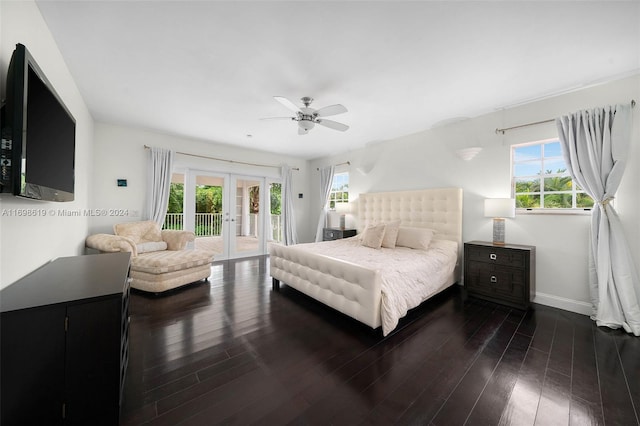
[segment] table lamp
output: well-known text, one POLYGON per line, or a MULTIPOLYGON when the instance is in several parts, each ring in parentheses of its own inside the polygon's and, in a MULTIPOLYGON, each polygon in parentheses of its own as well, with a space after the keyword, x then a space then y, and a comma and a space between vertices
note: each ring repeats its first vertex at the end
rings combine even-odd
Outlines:
POLYGON ((490 199, 485 199, 484 206, 484 217, 493 217, 493 245, 505 245, 505 218, 511 218, 515 217, 515 199, 509 198, 492 198, 490 199))
POLYGON ((342 203, 337 203, 335 204, 335 208, 336 212, 340 214, 340 229, 344 230, 346 225, 346 214, 350 213, 350 206, 348 202, 340 202, 342 203))

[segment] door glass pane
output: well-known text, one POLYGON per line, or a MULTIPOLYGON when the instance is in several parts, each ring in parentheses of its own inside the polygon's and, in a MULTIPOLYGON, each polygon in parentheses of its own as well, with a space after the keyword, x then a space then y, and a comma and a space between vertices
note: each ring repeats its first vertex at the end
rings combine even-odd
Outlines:
POLYGON ((259 250, 260 232, 260 181, 244 179, 237 178, 236 183, 235 206, 235 252, 239 253, 259 250))
POLYGON ((184 230, 184 213, 183 209, 184 205, 184 174, 178 173, 174 173, 171 180, 169 200, 166 217, 165 218, 163 229, 178 230, 184 230))
POLYGON ((282 208, 281 183, 270 183, 270 195, 269 199, 270 205, 270 212, 268 224, 269 224, 269 231, 267 241, 280 243, 282 240, 282 208))
POLYGON ((224 179, 220 177, 196 175, 195 200, 195 225, 194 230, 196 238, 195 243, 195 248, 205 249, 220 255, 224 253, 223 234, 223 201, 224 179))

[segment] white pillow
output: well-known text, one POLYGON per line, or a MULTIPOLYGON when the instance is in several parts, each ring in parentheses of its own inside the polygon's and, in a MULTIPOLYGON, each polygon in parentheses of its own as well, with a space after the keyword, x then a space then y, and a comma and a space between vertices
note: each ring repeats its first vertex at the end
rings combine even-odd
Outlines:
POLYGON ((387 248, 395 248, 397 243, 396 243, 400 226, 400 221, 387 222, 384 237, 381 246, 387 248))
POLYGON ((151 242, 141 243, 137 244, 137 250, 138 254, 142 253, 158 251, 162 251, 167 249, 167 243, 164 241, 161 241, 157 242, 151 242))
POLYGON ((371 225, 366 228, 363 232, 361 240, 362 245, 376 249, 380 248, 384 237, 386 226, 383 222, 382 224, 371 225))
POLYGON ((426 228, 404 227, 400 227, 399 230, 396 242, 396 246, 400 246, 422 250, 427 250, 435 233, 434 230, 426 228))

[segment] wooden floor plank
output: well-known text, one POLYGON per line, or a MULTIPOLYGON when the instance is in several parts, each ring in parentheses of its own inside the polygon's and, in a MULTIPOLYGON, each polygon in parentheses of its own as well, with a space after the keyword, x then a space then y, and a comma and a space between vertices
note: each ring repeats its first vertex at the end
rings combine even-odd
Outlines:
MULTIPOLYGON (((622 425, 638 423, 638 418, 629 389, 623 366, 620 361, 616 344, 616 337, 620 337, 620 333, 606 329, 599 329, 594 332, 597 361, 600 382, 600 386, 604 415, 604 419, 607 424, 618 424, 622 425)), ((638 380, 637 376, 634 380, 638 380)))
POLYGON ((529 347, 510 396, 498 424, 503 425, 534 425, 538 409, 546 368, 548 361, 548 353, 529 347))
POLYGON ((467 418, 466 422, 470 424, 489 424, 493 425, 498 424, 501 418, 516 382, 531 341, 531 337, 516 333, 485 387, 467 418))
POLYGON ((430 422, 435 425, 464 424, 474 407, 476 402, 491 379, 518 327, 517 323, 505 321, 496 332, 492 338, 455 388, 434 418, 430 422))
POLYGON ((561 425, 569 424, 571 400, 571 378, 547 367, 535 421, 535 425, 545 426, 554 424, 561 425))

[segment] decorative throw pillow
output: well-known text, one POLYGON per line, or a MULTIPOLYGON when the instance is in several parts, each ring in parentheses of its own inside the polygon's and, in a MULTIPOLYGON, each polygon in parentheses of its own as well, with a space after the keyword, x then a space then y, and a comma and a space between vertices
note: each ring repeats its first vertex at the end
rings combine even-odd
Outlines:
POLYGON ((366 228, 365 229, 362 235, 361 243, 362 245, 376 249, 380 249, 385 232, 386 225, 382 223, 382 224, 371 225, 366 228))
POLYGON ((400 227, 398 233, 396 245, 421 250, 427 250, 435 232, 434 230, 426 228, 404 227, 400 227))
POLYGON ((167 244, 164 240, 159 242, 152 242, 140 243, 136 245, 138 255, 139 254, 148 252, 161 251, 167 250, 167 244))
POLYGON ((386 224, 385 232, 381 246, 387 248, 395 248, 399 230, 400 226, 400 220, 396 221, 388 222, 386 224))

